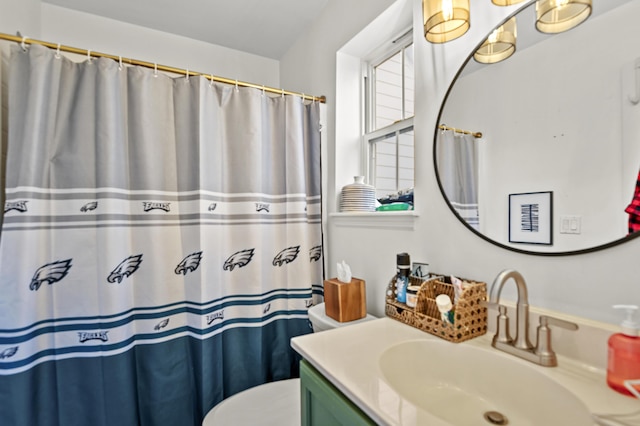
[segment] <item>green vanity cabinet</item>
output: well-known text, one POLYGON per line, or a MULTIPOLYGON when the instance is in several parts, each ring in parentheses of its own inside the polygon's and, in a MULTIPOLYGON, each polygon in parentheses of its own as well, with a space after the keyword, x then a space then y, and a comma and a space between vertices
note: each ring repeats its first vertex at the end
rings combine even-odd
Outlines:
POLYGON ((370 418, 306 361, 302 360, 300 364, 301 400, 301 406, 302 426, 336 426, 341 425, 345 426, 376 425, 370 418))

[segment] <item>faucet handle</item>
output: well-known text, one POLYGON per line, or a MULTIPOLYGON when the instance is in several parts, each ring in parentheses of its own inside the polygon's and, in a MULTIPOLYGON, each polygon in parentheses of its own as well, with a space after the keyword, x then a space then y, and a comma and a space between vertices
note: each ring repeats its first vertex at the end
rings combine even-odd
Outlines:
POLYGON ((540 326, 547 327, 545 326, 551 325, 560 327, 574 331, 579 329, 578 325, 572 322, 544 315, 541 315, 539 318, 540 326))
POLYGON ((507 315, 507 307, 494 302, 490 302, 486 300, 479 301, 482 306, 488 309, 495 309, 498 311, 498 315, 496 318, 496 333, 493 337, 493 344, 498 342, 510 344, 514 341, 509 333, 509 318, 507 315))
POLYGON ((548 325, 551 325, 561 327, 570 330, 578 330, 578 325, 572 322, 544 315, 539 316, 539 324, 537 331, 537 344, 534 353, 539 356, 541 365, 550 366, 557 366, 557 357, 551 346, 551 330, 548 325))
POLYGON ((507 315, 507 310, 506 306, 493 302, 485 301, 481 301, 480 304, 488 309, 493 309, 497 310, 499 314, 496 318, 496 333, 493 339, 493 343, 498 342, 510 344, 514 341, 513 340, 509 333, 509 319, 507 315))
POLYGON ((507 315, 507 310, 506 306, 502 305, 496 304, 499 312, 497 319, 496 329, 496 333, 493 340, 495 342, 500 342, 510 344, 513 342, 513 338, 510 336, 509 329, 509 319, 507 315))

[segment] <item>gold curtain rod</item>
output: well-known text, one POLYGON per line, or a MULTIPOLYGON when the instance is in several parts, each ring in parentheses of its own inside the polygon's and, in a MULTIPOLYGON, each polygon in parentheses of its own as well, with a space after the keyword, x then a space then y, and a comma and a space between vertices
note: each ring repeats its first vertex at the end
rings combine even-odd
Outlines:
POLYGON ((255 84, 193 71, 134 59, 126 58, 119 56, 72 47, 44 41, 2 33, 0 33, 0 39, 19 43, 32 44, 37 44, 61 51, 71 53, 93 57, 104 57, 130 65, 134 65, 172 73, 181 75, 198 76, 202 76, 210 80, 217 82, 245 87, 250 87, 262 90, 266 92, 282 95, 293 95, 298 96, 306 100, 317 101, 322 103, 326 103, 326 96, 320 96, 318 97, 297 92, 255 84))
POLYGON ((442 124, 437 127, 442 130, 450 130, 459 133, 468 134, 473 136, 476 138, 482 138, 483 134, 480 132, 473 132, 465 130, 447 126, 444 124, 442 124))

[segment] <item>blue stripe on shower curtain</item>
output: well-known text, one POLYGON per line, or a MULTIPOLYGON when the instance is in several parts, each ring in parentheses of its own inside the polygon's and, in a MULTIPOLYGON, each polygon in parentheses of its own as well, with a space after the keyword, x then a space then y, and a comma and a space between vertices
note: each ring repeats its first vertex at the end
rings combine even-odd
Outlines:
POLYGON ((71 426, 156 425, 201 425, 203 413, 211 409, 211 401, 218 401, 251 385, 288 377, 292 369, 297 368, 298 359, 289 351, 284 349, 289 343, 287 336, 308 333, 306 321, 276 321, 257 328, 235 328, 205 340, 199 340, 186 336, 177 338, 161 344, 139 345, 119 355, 66 359, 39 364, 22 373, 0 377, 3 387, 3 396, 2 425, 67 425, 71 426), (136 382, 136 386, 122 386, 133 377, 136 382), (246 352, 243 356, 234 356, 236 351, 246 352), (206 385, 207 381, 215 382, 216 386, 206 385), (255 374, 256 369, 266 373, 255 374))
POLYGON ((70 425, 199 425, 208 411, 225 398, 255 385, 298 376, 298 358, 289 343, 292 337, 311 332, 307 309, 322 298, 322 232, 321 228, 319 104, 306 104, 297 96, 268 97, 257 90, 210 83, 201 77, 174 78, 137 67, 119 68, 117 62, 102 58, 78 63, 56 55, 54 51, 35 45, 25 51, 14 45, 10 62, 6 198, 0 243, 0 424, 13 426, 70 425))
POLYGON ((49 319, 17 330, 0 330, 0 346, 16 352, 10 356, 5 356, 5 361, 0 364, 0 371, 4 374, 24 371, 37 364, 53 359, 59 359, 96 354, 118 354, 137 344, 144 344, 162 342, 186 335, 201 339, 206 339, 230 329, 261 326, 280 319, 307 318, 307 303, 312 298, 310 290, 274 291, 261 296, 235 296, 205 304, 186 302, 157 307, 132 309, 125 313, 99 317, 49 319), (17 353, 17 348, 31 345, 33 349, 30 354, 17 353), (141 330, 136 334, 130 334, 129 329, 141 330), (55 346, 49 345, 52 338, 57 340, 55 346), (300 309, 292 309, 296 303, 300 309))

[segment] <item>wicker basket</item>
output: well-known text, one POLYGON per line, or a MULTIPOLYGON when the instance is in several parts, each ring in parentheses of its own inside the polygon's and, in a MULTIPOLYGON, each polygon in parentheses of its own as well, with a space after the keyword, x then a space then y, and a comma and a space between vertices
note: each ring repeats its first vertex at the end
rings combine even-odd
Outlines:
MULTIPOLYGON (((410 277, 410 285, 419 285, 420 289, 417 296, 417 303, 414 309, 405 304, 396 301, 392 292, 386 298, 386 315, 392 318, 414 327, 452 342, 461 342, 485 334, 487 330, 487 308, 480 303, 487 299, 487 288, 486 283, 463 279, 463 291, 454 307, 454 320, 452 325, 442 321, 435 300, 437 295, 446 294, 454 301, 454 286, 449 282, 449 278, 442 275, 432 274, 432 278, 425 281, 415 277, 410 277)), ((395 275, 388 284, 390 289, 395 288, 395 275)))

